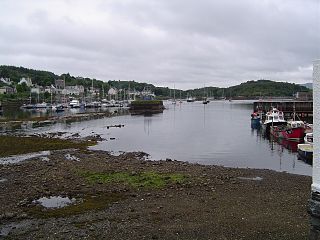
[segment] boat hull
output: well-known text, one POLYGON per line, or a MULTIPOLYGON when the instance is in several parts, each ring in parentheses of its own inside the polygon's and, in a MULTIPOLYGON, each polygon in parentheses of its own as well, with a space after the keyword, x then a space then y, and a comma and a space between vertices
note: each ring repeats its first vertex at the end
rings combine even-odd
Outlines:
POLYGON ((305 135, 304 130, 304 128, 290 128, 279 126, 271 126, 270 129, 270 134, 271 134, 275 137, 279 138, 283 138, 292 141, 299 141, 303 139, 305 135))
POLYGON ((272 126, 285 126, 286 124, 286 122, 275 122, 271 123, 265 123, 262 125, 265 130, 267 134, 270 134, 271 133, 270 130, 272 126))
POLYGON ((312 164, 313 160, 313 149, 312 145, 308 144, 298 144, 298 154, 299 158, 310 164, 312 164))

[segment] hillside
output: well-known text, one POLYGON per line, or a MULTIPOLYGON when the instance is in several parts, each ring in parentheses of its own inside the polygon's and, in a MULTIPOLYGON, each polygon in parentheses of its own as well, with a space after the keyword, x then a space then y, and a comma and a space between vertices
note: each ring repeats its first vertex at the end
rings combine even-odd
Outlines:
POLYGON ((300 84, 298 85, 303 86, 309 89, 313 89, 313 83, 312 82, 310 83, 300 84))
POLYGON ((92 86, 92 81, 94 82, 94 86, 101 88, 104 86, 104 88, 109 88, 108 84, 100 80, 93 79, 87 78, 77 78, 68 74, 70 73, 60 75, 60 76, 48 71, 37 70, 20 67, 10 66, 0 65, 0 77, 9 78, 14 82, 18 83, 21 77, 30 77, 33 83, 43 86, 54 85, 55 83, 55 79, 65 79, 67 85, 77 85, 75 84, 82 85, 88 87, 92 86))
POLYGON ((259 80, 257 81, 248 81, 239 85, 228 88, 229 93, 232 97, 237 96, 251 97, 256 96, 289 96, 287 97, 293 96, 296 92, 309 91, 309 89, 303 86, 298 85, 296 84, 284 82, 277 82, 269 80, 259 80))
MULTIPOLYGON (((35 70, 22 67, 8 66, 1 65, 0 68, 0 77, 9 78, 16 83, 18 83, 21 77, 30 77, 33 83, 43 86, 54 84, 55 79, 61 78, 66 80, 66 85, 82 85, 87 88, 92 86, 92 81, 95 88, 103 88, 107 91, 110 87, 115 87, 119 89, 134 89, 138 91, 142 91, 146 87, 150 88, 160 98, 164 98, 173 97, 174 93, 174 90, 167 87, 157 87, 151 84, 132 81, 117 81, 113 80, 105 81, 87 78, 71 76, 69 73, 60 75, 60 76, 48 71, 35 70)), ((276 82, 269 80, 259 80, 257 81, 248 81, 239 85, 234 86, 227 88, 210 87, 193 89, 184 91, 176 89, 175 94, 176 98, 185 98, 189 95, 199 98, 206 96, 218 98, 242 97, 251 98, 262 96, 285 96, 290 97, 298 91, 311 91, 304 86, 285 82, 276 82)))

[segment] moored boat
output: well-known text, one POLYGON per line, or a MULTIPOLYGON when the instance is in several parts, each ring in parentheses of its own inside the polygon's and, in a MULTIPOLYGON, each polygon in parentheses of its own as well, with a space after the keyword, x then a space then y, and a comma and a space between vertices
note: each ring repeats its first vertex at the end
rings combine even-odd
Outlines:
POLYGON ((85 107, 88 108, 100 108, 101 106, 101 102, 95 101, 91 101, 93 102, 89 102, 85 104, 85 107))
POLYGON ((312 164, 313 158, 313 145, 311 144, 298 144, 298 156, 303 160, 310 164, 312 164))
POLYGON ((282 138, 293 141, 299 141, 303 139, 305 135, 305 125, 303 121, 289 121, 288 120, 287 125, 273 126, 270 127, 270 133, 274 136, 280 138, 282 138))
POLYGON ((208 104, 210 101, 206 98, 204 98, 203 103, 204 104, 208 104))
POLYGON ((187 102, 194 102, 196 100, 191 96, 190 95, 187 99, 187 102))
POLYGON ((261 115, 257 112, 255 112, 251 114, 251 126, 255 127, 260 126, 261 120, 261 115))
POLYGON ((39 103, 35 104, 34 108, 41 109, 47 108, 48 106, 49 105, 45 102, 41 102, 43 103, 39 103))
POLYGON ((313 144, 313 133, 306 133, 306 136, 304 138, 304 142, 307 144, 313 144))
POLYGON ((20 107, 23 109, 35 109, 35 104, 24 104, 20 107))
POLYGON ((73 99, 75 100, 72 100, 69 104, 70 107, 73 108, 80 108, 80 104, 79 100, 73 99))
POLYGON ((63 112, 64 110, 64 106, 61 104, 55 104, 57 105, 52 105, 52 111, 55 112, 53 111, 58 112, 63 112))
POLYGON ((273 126, 286 125, 287 122, 285 121, 283 112, 278 110, 277 108, 273 108, 268 112, 266 113, 266 117, 264 121, 262 126, 263 126, 268 134, 270 131, 270 127, 273 126))

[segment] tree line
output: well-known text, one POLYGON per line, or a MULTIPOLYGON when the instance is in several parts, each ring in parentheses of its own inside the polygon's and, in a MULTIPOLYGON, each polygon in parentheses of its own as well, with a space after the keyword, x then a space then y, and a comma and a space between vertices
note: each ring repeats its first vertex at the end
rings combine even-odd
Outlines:
MULTIPOLYGON (((293 83, 283 82, 278 82, 267 80, 248 81, 239 85, 233 86, 227 88, 209 87, 186 90, 182 90, 165 87, 157 87, 152 84, 137 82, 133 80, 129 81, 117 80, 111 80, 105 81, 83 77, 75 77, 67 73, 61 75, 57 75, 51 72, 24 68, 25 67, 8 66, 2 65, 0 68, 0 78, 9 78, 16 84, 18 92, 25 92, 30 90, 23 85, 19 86, 17 84, 22 77, 30 77, 33 83, 42 86, 47 86, 54 85, 56 79, 64 79, 67 86, 74 85, 81 85, 87 88, 91 87, 93 82, 94 88, 104 89, 105 93, 112 87, 119 89, 129 89, 138 91, 142 91, 145 87, 151 89, 158 98, 171 98, 175 95, 176 98, 185 98, 189 96, 200 98, 204 97, 227 98, 237 98, 235 97, 251 98, 267 96, 282 96, 289 97, 299 91, 311 91, 307 88, 293 83)), ((0 87, 5 85, 4 83, 0 82, 0 87)))

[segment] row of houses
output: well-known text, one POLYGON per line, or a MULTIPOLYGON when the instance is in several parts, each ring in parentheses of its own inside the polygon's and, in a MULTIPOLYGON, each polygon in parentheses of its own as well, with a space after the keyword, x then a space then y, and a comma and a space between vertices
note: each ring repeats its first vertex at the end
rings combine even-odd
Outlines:
MULTIPOLYGON (((19 82, 18 85, 25 83, 30 89, 31 94, 42 94, 47 93, 55 95, 66 95, 79 97, 83 97, 85 94, 85 90, 84 86, 80 85, 70 86, 66 86, 65 81, 66 80, 60 79, 55 80, 55 85, 45 86, 40 86, 36 84, 33 84, 31 78, 26 77, 22 77, 19 82)), ((131 98, 136 98, 134 97, 142 94, 137 91, 133 90, 119 89, 113 87, 109 89, 107 93, 105 94, 104 90, 97 88, 91 87, 86 90, 87 95, 104 98, 106 94, 110 99, 131 98)), ((0 78, 0 82, 2 82, 7 85, 0 88, 0 94, 13 94, 17 92, 15 85, 9 78, 0 78)))

